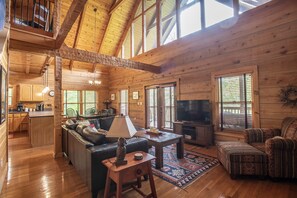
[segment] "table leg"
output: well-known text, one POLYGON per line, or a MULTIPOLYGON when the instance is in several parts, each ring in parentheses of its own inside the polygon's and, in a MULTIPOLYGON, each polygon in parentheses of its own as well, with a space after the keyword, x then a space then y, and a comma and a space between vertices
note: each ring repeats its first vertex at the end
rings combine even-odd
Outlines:
POLYGON ((184 145, 183 138, 180 138, 178 143, 177 144, 177 158, 180 159, 184 158, 184 145))
POLYGON ((161 146, 155 146, 156 160, 156 169, 159 169, 163 167, 163 147, 161 146))
POLYGON ((110 189, 110 186, 111 180, 109 176, 110 174, 110 172, 109 169, 107 174, 105 188, 104 194, 104 198, 108 198, 110 189))
POLYGON ((148 172, 150 184, 152 196, 153 198, 157 198, 157 195, 154 182, 152 171, 151 167, 151 163, 150 161, 147 163, 148 167, 148 172))
POLYGON ((117 185, 116 198, 121 198, 122 196, 122 183, 121 174, 119 173, 118 179, 116 183, 117 185))

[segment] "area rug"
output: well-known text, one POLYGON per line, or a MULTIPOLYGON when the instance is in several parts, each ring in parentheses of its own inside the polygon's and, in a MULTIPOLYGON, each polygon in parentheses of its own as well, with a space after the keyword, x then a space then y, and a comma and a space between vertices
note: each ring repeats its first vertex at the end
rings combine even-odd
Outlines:
MULTIPOLYGON (((163 162, 164 166, 160 169, 155 169, 155 160, 152 161, 153 170, 153 174, 168 182, 173 184, 183 189, 185 188, 207 172, 219 164, 219 162, 216 158, 206 155, 190 151, 184 151, 184 159, 178 159, 176 155, 176 148, 173 146, 168 146, 163 148, 163 157, 164 161, 163 162)), ((151 148, 149 151, 150 154, 155 155, 155 149, 151 148)))

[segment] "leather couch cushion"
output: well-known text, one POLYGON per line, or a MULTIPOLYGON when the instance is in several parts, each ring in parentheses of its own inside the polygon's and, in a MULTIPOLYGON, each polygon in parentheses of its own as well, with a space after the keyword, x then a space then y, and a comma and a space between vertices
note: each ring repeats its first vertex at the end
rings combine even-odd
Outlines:
POLYGON ((77 124, 75 120, 69 119, 65 122, 65 125, 68 129, 75 130, 78 124, 77 124))
POLYGON ((114 118, 114 116, 112 116, 108 117, 100 118, 100 128, 108 131, 109 130, 114 118))
POLYGON ((101 133, 100 133, 95 129, 89 126, 89 127, 84 128, 82 133, 82 137, 89 141, 95 145, 100 145, 104 143, 105 143, 105 135, 104 135, 101 133))

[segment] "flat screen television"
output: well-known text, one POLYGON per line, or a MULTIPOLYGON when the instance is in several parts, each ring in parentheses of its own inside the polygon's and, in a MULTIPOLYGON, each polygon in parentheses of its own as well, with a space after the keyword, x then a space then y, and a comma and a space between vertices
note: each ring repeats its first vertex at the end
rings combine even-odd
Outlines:
POLYGON ((211 122, 211 106, 209 100, 180 100, 178 101, 177 102, 177 120, 180 121, 186 121, 197 122, 205 124, 210 124, 211 122))

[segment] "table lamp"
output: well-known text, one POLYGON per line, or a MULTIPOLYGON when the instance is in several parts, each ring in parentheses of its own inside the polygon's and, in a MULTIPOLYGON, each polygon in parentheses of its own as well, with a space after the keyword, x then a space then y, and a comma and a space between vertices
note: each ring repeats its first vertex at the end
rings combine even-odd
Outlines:
POLYGON ((127 164, 127 160, 125 160, 126 150, 126 142, 125 138, 131 138, 137 132, 129 117, 130 116, 126 116, 120 115, 115 117, 110 128, 110 129, 107 134, 106 137, 114 137, 119 138, 118 141, 118 145, 116 153, 116 158, 115 165, 118 166, 122 165, 127 164))

